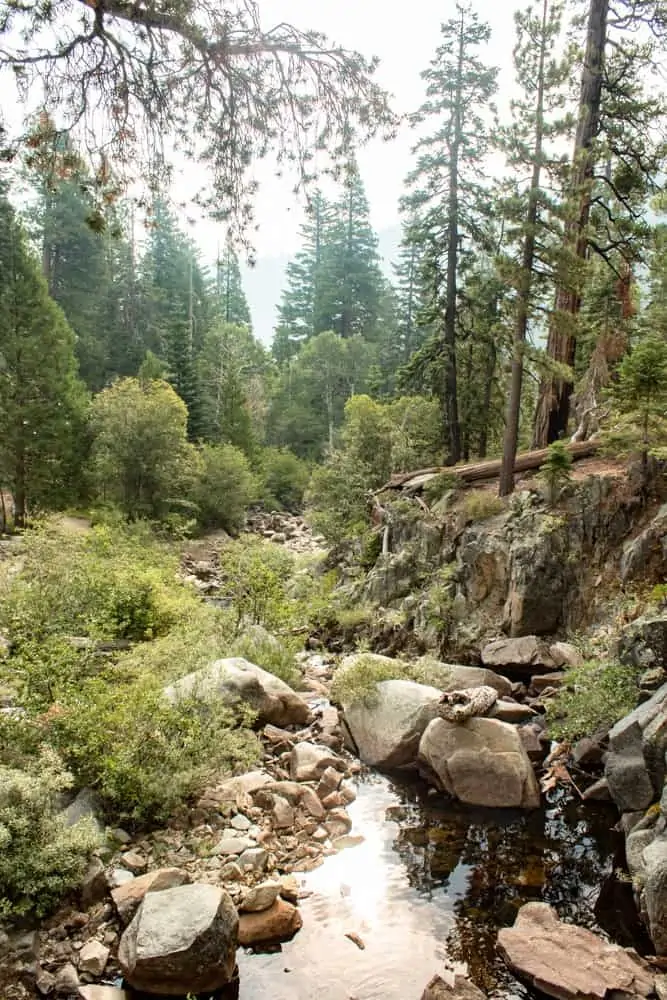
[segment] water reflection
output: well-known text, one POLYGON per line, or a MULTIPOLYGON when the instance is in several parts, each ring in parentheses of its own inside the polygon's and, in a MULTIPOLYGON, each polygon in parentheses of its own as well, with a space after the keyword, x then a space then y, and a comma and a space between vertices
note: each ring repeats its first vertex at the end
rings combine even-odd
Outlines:
POLYGON ((560 800, 535 813, 470 810, 444 803, 440 796, 431 796, 423 784, 371 775, 360 781, 358 799, 350 808, 356 834, 364 834, 363 844, 343 851, 306 877, 306 887, 313 894, 301 904, 305 927, 279 954, 240 956, 240 1000, 381 1000, 418 1000, 426 981, 445 966, 466 966, 473 981, 493 994, 507 998, 524 994, 494 953, 498 927, 512 923, 521 903, 542 898, 555 906, 563 917, 600 930, 601 918, 594 907, 604 879, 611 873, 617 837, 611 830, 616 818, 613 810, 560 800), (362 951, 344 935, 357 934, 365 944, 362 951))

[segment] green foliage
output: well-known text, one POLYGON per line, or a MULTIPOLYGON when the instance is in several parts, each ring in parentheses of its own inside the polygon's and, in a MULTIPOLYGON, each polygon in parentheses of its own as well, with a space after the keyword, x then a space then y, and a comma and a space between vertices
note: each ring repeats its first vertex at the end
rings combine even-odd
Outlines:
POLYGON ((248 506, 258 498, 259 485, 243 452, 231 445, 217 445, 203 445, 198 452, 199 469, 192 495, 199 512, 199 520, 203 527, 219 527, 235 534, 242 527, 248 506))
POLYGON ((255 624, 263 626, 270 631, 286 624, 290 618, 292 607, 287 591, 287 586, 294 564, 292 556, 279 546, 251 539, 242 539, 226 545, 220 553, 221 596, 229 599, 238 631, 245 624, 255 624))
POLYGON ((461 487, 461 479, 453 473, 444 472, 437 475, 424 485, 424 495, 426 500, 429 505, 433 505, 451 491, 458 491, 461 487))
POLYGON ((362 533, 368 528, 367 495, 373 481, 372 470, 349 457, 345 452, 335 451, 329 456, 325 465, 317 467, 313 472, 309 489, 306 498, 308 506, 308 518, 314 529, 322 534, 329 542, 339 543, 345 539, 362 533))
POLYGON ((297 685, 300 676, 295 664, 295 650, 288 647, 285 642, 278 639, 261 626, 248 626, 234 643, 231 649, 231 655, 242 657, 273 674, 291 686, 297 685))
POLYGON ((158 517, 166 511, 168 498, 177 496, 190 479, 192 456, 186 441, 187 411, 184 403, 167 383, 162 381, 141 381, 133 377, 118 381, 95 396, 91 409, 91 427, 93 436, 92 473, 100 500, 118 504, 127 515, 133 517, 158 517))
POLYGON ((302 509, 305 494, 310 478, 309 466, 286 448, 264 448, 259 459, 259 476, 261 483, 261 498, 265 508, 277 507, 294 513, 302 509))
POLYGON ((502 499, 495 494, 481 489, 476 489, 465 493, 460 502, 459 508, 466 521, 478 522, 486 520, 499 514, 504 511, 505 505, 502 499))
POLYGON ((370 654, 362 654, 357 656, 347 664, 340 667, 335 671, 331 689, 332 700, 341 705, 361 702, 371 706, 377 698, 376 685, 382 681, 400 679, 413 679, 410 665, 397 660, 392 660, 370 654))
POLYGON ((608 444, 616 450, 628 451, 634 448, 640 450, 645 461, 650 453, 662 458, 666 453, 663 442, 667 426, 667 341, 659 334, 650 334, 636 344, 632 351, 623 358, 618 367, 616 375, 608 394, 613 406, 611 425, 606 435, 608 444))
POLYGON ((564 441, 558 440, 549 445, 547 457, 540 468, 538 475, 545 486, 549 503, 553 505, 557 502, 562 489, 571 480, 572 457, 564 441))
POLYGON ((255 735, 238 724, 248 721, 246 716, 239 719, 219 702, 201 703, 194 699, 173 706, 165 700, 159 678, 140 675, 122 684, 113 684, 108 677, 91 678, 66 693, 44 722, 48 740, 57 748, 80 785, 92 787, 98 792, 110 816, 139 825, 165 821, 178 804, 199 792, 215 775, 254 764, 259 754, 255 735))
POLYGON ((549 732, 556 738, 572 740, 608 729, 636 706, 639 688, 636 671, 631 668, 611 663, 588 662, 567 672, 563 685, 548 705, 549 732))
POLYGON ((85 870, 88 857, 96 845, 96 834, 91 822, 84 820, 68 828, 57 809, 58 794, 71 785, 71 778, 54 752, 43 748, 29 773, 0 764, 0 919, 12 921, 29 916, 44 917, 56 906, 67 892, 77 886, 85 870))
POLYGON ((59 308, 49 297, 45 282, 26 244, 26 240, 0 185, 0 428, 0 479, 3 488, 13 491, 19 525, 25 520, 27 506, 58 505, 77 496, 75 483, 81 458, 78 434, 82 440, 86 401, 83 387, 77 378, 73 333, 59 308))

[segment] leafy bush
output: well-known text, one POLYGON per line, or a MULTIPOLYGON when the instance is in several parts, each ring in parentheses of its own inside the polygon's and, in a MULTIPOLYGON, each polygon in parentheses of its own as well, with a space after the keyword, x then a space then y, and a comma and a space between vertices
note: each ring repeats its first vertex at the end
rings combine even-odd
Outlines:
POLYGON ((382 681, 400 679, 413 679, 409 664, 370 654, 356 656, 352 662, 337 669, 334 675, 331 690, 332 699, 339 704, 348 704, 357 702, 372 705, 376 698, 376 685, 382 681))
POLYGON ((256 665, 273 674, 292 687, 298 682, 300 676, 295 664, 295 651, 290 649, 286 644, 274 636, 261 626, 254 625, 247 628, 243 633, 233 644, 230 655, 243 657, 256 665))
POLYGON ((68 828, 55 806, 57 794, 71 785, 71 779, 53 750, 43 749, 31 773, 0 765, 0 919, 12 920, 31 915, 42 917, 55 907, 64 895, 78 884, 85 870, 88 857, 96 845, 96 833, 90 821, 82 821, 68 828))
POLYGON ((374 484, 372 470, 343 452, 333 452, 325 464, 314 470, 306 499, 309 506, 308 519, 315 530, 321 532, 329 542, 337 544, 346 539, 363 533, 368 528, 368 515, 367 494, 374 484))
POLYGON ((309 465, 287 449, 265 448, 260 457, 259 474, 261 485, 261 499, 265 507, 279 507, 294 513, 302 508, 305 493, 310 477, 309 465))
POLYGON ((471 491, 465 494, 460 504, 460 508, 466 520, 476 522, 488 519, 502 512, 506 508, 503 500, 495 494, 481 489, 471 491))
POLYGON ((248 506, 257 499, 259 488, 258 482, 251 470, 248 460, 243 452, 231 445, 203 445, 199 451, 199 469, 193 492, 193 499, 198 508, 200 524, 204 527, 218 527, 235 534, 242 526, 248 506))
POLYGON ((255 736, 240 724, 248 722, 248 717, 239 718, 219 703, 200 703, 195 699, 172 706, 164 699, 161 685, 155 678, 141 676, 123 685, 113 685, 106 677, 86 680, 77 691, 72 690, 42 721, 47 738, 60 753, 80 785, 90 786, 98 792, 111 817, 134 823, 158 822, 167 818, 179 803, 200 791, 212 776, 239 766, 247 767, 257 759, 258 748, 255 736))
POLYGON ((610 728, 614 723, 634 709, 637 703, 638 691, 637 675, 633 669, 619 664, 606 664, 595 662, 588 662, 567 672, 563 685, 548 706, 549 731, 555 738, 572 740, 610 728))
POLYGON ((294 562, 292 555, 280 547, 267 542, 244 538, 224 547, 220 554, 221 594, 229 598, 238 630, 243 624, 259 624, 270 630, 285 624, 289 620, 292 609, 287 593, 287 583, 293 570, 294 562))

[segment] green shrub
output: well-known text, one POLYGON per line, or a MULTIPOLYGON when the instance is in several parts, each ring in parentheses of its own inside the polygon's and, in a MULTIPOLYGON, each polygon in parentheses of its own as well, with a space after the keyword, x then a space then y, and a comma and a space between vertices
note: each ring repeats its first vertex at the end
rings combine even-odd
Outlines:
POLYGON ((96 833, 90 821, 82 821, 68 828, 55 806, 57 794, 70 786, 71 780, 54 751, 44 749, 36 760, 32 773, 0 765, 0 919, 9 921, 31 915, 43 917, 53 909, 67 892, 77 886, 85 870, 88 857, 96 845, 96 833))
POLYGON ((278 507, 293 512, 301 510, 310 477, 310 470, 307 464, 287 449, 265 448, 260 456, 259 471, 261 499, 265 507, 278 507))
POLYGON ((331 690, 332 699, 339 704, 348 704, 356 702, 372 705, 376 698, 376 685, 383 681, 401 679, 414 679, 410 664, 396 660, 392 660, 372 654, 362 654, 355 657, 354 661, 337 669, 334 675, 331 690))
POLYGON ((610 728, 614 723, 634 709, 637 703, 638 691, 637 675, 633 669, 619 664, 606 664, 595 662, 588 662, 567 672, 563 685, 548 706, 549 731, 557 739, 577 739, 610 728))
POLYGON ((501 513, 505 508, 504 500, 493 493, 480 489, 471 491, 465 494, 461 501, 460 508, 466 520, 476 522, 486 520, 501 513))
POLYGON ((200 463, 192 498, 197 506, 201 525, 206 528, 217 527, 235 534, 242 526, 248 506, 258 498, 259 484, 252 472, 247 458, 241 450, 230 445, 203 445, 199 451, 200 463))
POLYGON ((547 457, 539 470, 538 477, 544 483, 547 493, 548 502, 553 505, 557 502, 561 491, 571 478, 572 457, 564 441, 558 440, 549 445, 547 457))
POLYGON ((244 624, 259 624, 271 630, 286 624, 293 610, 287 594, 287 584, 294 566, 294 557, 282 547, 266 542, 245 538, 225 546, 220 554, 221 595, 229 598, 238 629, 244 624))
POLYGON ((255 736, 241 725, 249 723, 249 716, 238 717, 219 703, 203 703, 193 699, 173 706, 164 698, 161 685, 155 678, 142 676, 121 685, 113 685, 105 678, 94 678, 83 683, 77 691, 72 690, 43 720, 46 738, 58 751, 80 785, 95 788, 110 816, 117 820, 140 824, 161 822, 166 819, 178 804, 199 792, 212 777, 241 766, 249 766, 257 759, 258 747, 255 736))
POLYGON ((365 532, 369 525, 367 495, 375 484, 372 470, 361 462, 355 461, 343 452, 333 452, 324 465, 314 469, 306 499, 309 507, 308 516, 310 524, 330 542, 336 544, 365 532))
POLYGON ((423 490, 425 499, 430 506, 438 501, 447 493, 453 490, 458 491, 461 487, 461 479, 453 473, 444 472, 437 475, 426 483, 423 490))
POLYGON ((295 651, 291 649, 283 642, 274 636, 261 626, 256 625, 248 627, 234 643, 231 649, 230 655, 242 657, 273 674, 292 687, 300 680, 300 675, 295 665, 295 651))

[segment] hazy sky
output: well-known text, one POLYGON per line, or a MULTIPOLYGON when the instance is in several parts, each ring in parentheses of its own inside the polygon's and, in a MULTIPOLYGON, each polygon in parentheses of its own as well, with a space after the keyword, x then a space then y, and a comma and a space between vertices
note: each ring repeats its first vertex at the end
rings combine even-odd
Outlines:
MULTIPOLYGON (((325 32, 332 39, 367 56, 376 55, 381 61, 377 74, 378 81, 395 96, 394 107, 399 112, 414 111, 423 99, 425 89, 419 73, 428 65, 438 44, 440 24, 455 14, 455 0, 413 0, 409 3, 389 3, 385 0, 294 0, 259 0, 266 28, 284 19, 301 28, 311 28, 325 32)), ((399 222, 398 203, 404 179, 412 164, 410 152, 414 137, 406 127, 393 143, 373 142, 361 151, 358 159, 370 202, 373 224, 377 231, 389 228, 399 222)), ((260 188, 256 201, 259 230, 253 238, 259 258, 292 254, 298 246, 297 231, 303 216, 303 205, 292 195, 290 179, 277 180, 269 163, 264 163, 256 170, 260 188)), ((476 6, 481 18, 491 24, 493 33, 486 59, 501 68, 501 91, 511 86, 511 56, 514 33, 512 13, 519 5, 507 0, 477 0, 476 6)), ((197 224, 195 236, 205 253, 214 252, 220 233, 207 222, 197 224)))

